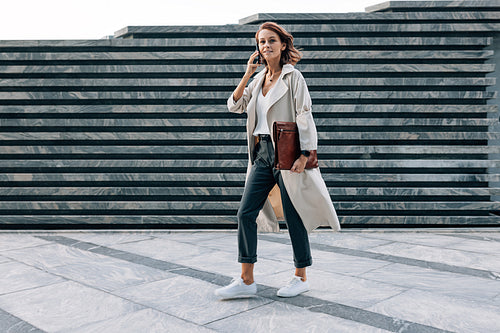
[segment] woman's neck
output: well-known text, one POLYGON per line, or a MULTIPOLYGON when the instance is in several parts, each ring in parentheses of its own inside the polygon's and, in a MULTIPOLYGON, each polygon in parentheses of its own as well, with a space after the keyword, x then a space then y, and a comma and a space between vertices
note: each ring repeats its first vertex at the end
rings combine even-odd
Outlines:
POLYGON ((276 63, 268 63, 267 74, 269 75, 273 75, 276 73, 277 73, 281 72, 282 68, 282 67, 279 62, 274 62, 276 63))

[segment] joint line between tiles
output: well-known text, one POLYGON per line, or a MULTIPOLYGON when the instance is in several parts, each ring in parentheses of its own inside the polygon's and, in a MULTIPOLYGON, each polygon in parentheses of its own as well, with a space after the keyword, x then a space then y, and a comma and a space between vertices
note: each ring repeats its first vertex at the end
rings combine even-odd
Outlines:
POLYGON ((202 326, 207 326, 220 321, 239 315, 243 313, 255 310, 261 307, 269 305, 276 302, 277 301, 271 300, 270 301, 270 302, 265 303, 256 305, 256 306, 227 316, 202 324, 202 326))
MULTIPOLYGON (((322 244, 311 243, 311 248, 317 250, 364 258, 383 261, 424 268, 464 275, 489 279, 498 280, 497 273, 491 271, 466 267, 450 265, 444 263, 434 262, 417 259, 403 257, 373 252, 347 248, 322 244)), ((288 244, 289 240, 266 235, 259 236, 264 240, 284 244, 288 244)))
POLYGON ((12 314, 1 308, 0 309, 0 314, 2 314, 2 313, 17 320, 17 321, 11 328, 18 325, 22 324, 26 326, 25 328, 28 328, 30 332, 32 332, 37 333, 37 332, 41 333, 45 333, 45 331, 44 331, 30 323, 24 320, 17 316, 12 314))
MULTIPOLYGON (((388 316, 378 313, 342 304, 302 295, 295 299, 279 299, 274 296, 268 296, 264 293, 274 292, 271 286, 259 285, 262 288, 257 295, 270 300, 300 307, 307 310, 345 319, 371 326, 397 332, 403 328, 408 326, 425 329, 426 331, 439 332, 447 332, 437 328, 401 319, 388 316), (343 309, 349 315, 341 316, 337 313, 333 313, 326 310, 331 307, 343 309), (311 301, 316 304, 308 306, 296 303, 301 299, 306 299, 311 301), (374 325, 375 321, 390 323, 386 325, 381 324, 374 325), (376 320, 367 319, 367 313, 371 318, 376 320), (394 327, 396 322, 399 324, 394 327)), ((118 256, 118 254, 124 255, 128 254, 161 263, 177 266, 176 269, 166 271, 180 275, 187 276, 217 285, 225 285, 231 278, 220 274, 204 271, 181 265, 128 252, 114 249, 96 244, 86 242, 86 244, 92 244, 96 247, 81 249, 87 251, 99 253, 103 255, 130 262, 158 269, 166 270, 149 264, 132 261, 129 259, 118 256), (104 254, 94 250, 101 249, 109 250, 110 253, 104 254), (187 273, 189 272, 199 272, 201 276, 187 273), (202 275, 207 275, 211 277, 210 279, 202 275)), ((77 245, 82 242, 71 242, 75 240, 62 236, 35 236, 67 246, 79 248, 77 245)), ((133 302, 142 306, 145 305, 135 302, 133 302)), ((108 292, 106 292, 112 295, 117 296, 108 292)))

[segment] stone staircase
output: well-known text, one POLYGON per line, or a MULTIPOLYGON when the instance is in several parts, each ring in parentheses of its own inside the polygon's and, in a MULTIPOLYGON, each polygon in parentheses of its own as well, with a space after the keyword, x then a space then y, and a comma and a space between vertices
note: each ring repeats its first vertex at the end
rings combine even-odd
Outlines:
POLYGON ((236 224, 236 212, 243 189, 246 169, 245 117, 228 113, 225 103, 244 72, 247 59, 255 47, 253 37, 260 23, 271 20, 282 24, 295 36, 295 44, 303 50, 304 58, 297 66, 307 80, 313 101, 313 111, 318 130, 320 167, 343 227, 487 226, 500 225, 500 142, 496 66, 499 62, 500 1, 387 2, 368 8, 366 13, 318 14, 258 14, 242 19, 238 25, 204 26, 149 26, 127 27, 115 33, 114 38, 98 40, 40 40, 0 41, 0 224, 3 228, 16 227, 36 228, 85 227, 99 228, 148 227, 234 228, 236 224))

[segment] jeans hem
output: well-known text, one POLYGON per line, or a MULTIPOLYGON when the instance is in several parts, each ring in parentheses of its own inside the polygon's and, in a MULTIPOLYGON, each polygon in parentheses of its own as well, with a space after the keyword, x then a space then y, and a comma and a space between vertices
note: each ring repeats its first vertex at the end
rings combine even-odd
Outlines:
POLYGON ((252 264, 256 262, 257 262, 257 257, 238 257, 238 262, 241 263, 247 263, 252 264))
POLYGON ((294 264, 296 268, 304 268, 312 265, 312 259, 309 259, 309 260, 301 262, 298 262, 294 261, 294 264))

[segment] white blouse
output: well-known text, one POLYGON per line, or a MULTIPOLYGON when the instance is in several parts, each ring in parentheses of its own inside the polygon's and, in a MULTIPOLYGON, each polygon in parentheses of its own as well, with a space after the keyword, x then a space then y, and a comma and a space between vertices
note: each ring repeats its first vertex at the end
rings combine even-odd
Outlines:
POLYGON ((266 134, 271 135, 268 127, 267 118, 267 111, 266 107, 267 103, 266 100, 269 96, 269 92, 265 97, 262 92, 262 87, 260 87, 256 102, 256 106, 257 124, 253 133, 253 136, 257 136, 260 134, 266 134))

